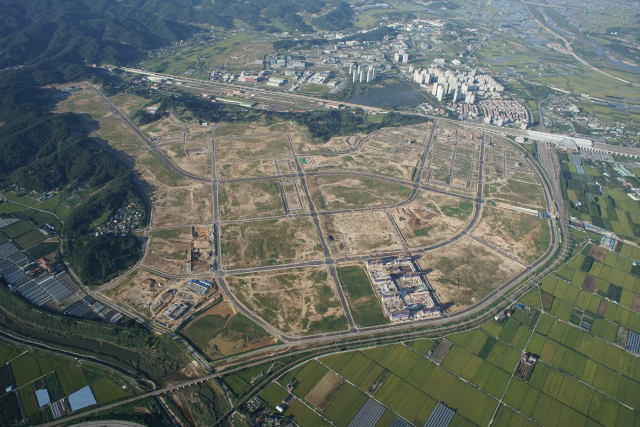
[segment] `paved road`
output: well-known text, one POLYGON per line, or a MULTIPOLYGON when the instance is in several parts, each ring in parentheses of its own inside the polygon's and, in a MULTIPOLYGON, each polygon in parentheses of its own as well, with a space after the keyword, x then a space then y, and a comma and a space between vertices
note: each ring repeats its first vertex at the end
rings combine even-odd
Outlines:
POLYGON ((105 420, 103 421, 97 421, 87 422, 76 424, 71 424, 75 427, 145 427, 145 426, 135 423, 125 421, 113 420, 105 420))

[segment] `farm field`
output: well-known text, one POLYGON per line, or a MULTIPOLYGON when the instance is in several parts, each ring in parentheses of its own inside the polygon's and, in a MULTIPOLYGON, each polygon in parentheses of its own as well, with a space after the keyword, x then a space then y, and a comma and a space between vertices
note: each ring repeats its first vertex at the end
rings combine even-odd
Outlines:
POLYGON ((62 399, 86 386, 90 385, 99 404, 103 404, 133 396, 134 389, 129 381, 108 370, 96 365, 85 363, 81 365, 75 360, 45 353, 42 354, 9 344, 0 343, 0 381, 3 385, 0 397, 2 404, 0 411, 3 415, 0 423, 7 426, 6 421, 17 415, 12 412, 17 410, 18 401, 14 401, 16 394, 3 392, 6 388, 12 385, 17 388, 19 400, 27 423, 36 424, 52 419, 50 406, 39 407, 36 398, 36 391, 46 389, 51 402, 61 402, 61 407, 64 413, 70 413, 69 407, 62 399))

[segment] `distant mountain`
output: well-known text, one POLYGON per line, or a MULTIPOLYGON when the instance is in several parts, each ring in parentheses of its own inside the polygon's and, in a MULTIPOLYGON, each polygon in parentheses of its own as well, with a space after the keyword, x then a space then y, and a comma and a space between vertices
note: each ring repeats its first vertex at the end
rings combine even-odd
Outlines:
POLYGON ((305 22, 305 17, 318 14, 311 22, 319 30, 341 30, 352 26, 354 13, 349 4, 341 0, 207 0, 0 0, 0 69, 17 65, 34 65, 44 60, 75 64, 88 63, 125 63, 143 56, 143 52, 186 38, 199 29, 194 24, 206 24, 226 28, 234 28, 234 20, 241 21, 252 30, 278 31, 282 29, 292 31, 311 32, 315 29, 305 22))

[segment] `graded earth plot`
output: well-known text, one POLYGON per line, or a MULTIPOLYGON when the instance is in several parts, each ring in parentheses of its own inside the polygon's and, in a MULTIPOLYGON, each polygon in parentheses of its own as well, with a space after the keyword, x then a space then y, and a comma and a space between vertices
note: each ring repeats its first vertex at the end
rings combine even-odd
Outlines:
POLYGON ((482 219, 471 234, 509 254, 515 256, 526 264, 531 264, 545 253, 551 244, 550 230, 548 222, 531 213, 524 213, 501 207, 493 207, 485 206, 482 213, 482 219))
POLYGON ((222 253, 222 266, 228 270, 270 265, 294 263, 320 259, 324 257, 321 244, 314 223, 308 218, 289 218, 283 219, 265 220, 226 224, 222 225, 221 235, 222 253))
POLYGON ((269 323, 282 331, 296 336, 346 330, 347 324, 343 309, 337 294, 334 282, 329 275, 325 266, 318 268, 305 268, 252 275, 230 276, 226 278, 228 284, 233 290, 234 294, 244 305, 269 323))
POLYGON ((307 141, 306 129, 292 122, 283 122, 267 125, 261 121, 252 123, 236 122, 221 122, 217 127, 215 133, 216 138, 247 136, 258 136, 272 134, 287 134, 294 142, 307 141))
POLYGON ((169 116, 166 114, 160 119, 138 127, 147 137, 152 139, 155 138, 164 142, 176 142, 184 139, 184 125, 174 123, 169 116))
POLYGON ((412 191, 410 187, 396 183, 374 178, 338 175, 308 177, 307 183, 311 198, 317 210, 322 211, 327 211, 395 205, 405 200, 410 196, 412 191))
POLYGON ((337 256, 355 255, 378 252, 399 251, 403 248, 396 232, 386 213, 381 210, 354 212, 320 216, 320 224, 332 255, 337 256))
POLYGON ((180 333, 212 360, 216 360, 236 354, 275 344, 276 340, 269 335, 260 327, 241 314, 236 313, 232 305, 227 300, 222 300, 193 319, 181 329, 180 333))
POLYGON ((211 192, 211 186, 207 183, 186 180, 173 171, 152 152, 146 151, 135 154, 135 167, 144 188, 152 202, 152 227, 210 223, 213 219, 211 192))
POLYGON ((274 179, 270 180, 253 181, 234 183, 221 183, 218 188, 218 197, 220 208, 220 216, 222 220, 231 220, 245 218, 253 218, 275 216, 281 216, 287 214, 283 198, 283 189, 279 180, 274 179))
POLYGON ((138 269, 125 277, 120 283, 101 292, 102 294, 116 302, 125 306, 147 319, 151 319, 157 311, 157 306, 153 303, 167 288, 167 279, 143 269, 138 269))
POLYGON ((212 174, 212 167, 211 146, 210 142, 203 141, 199 142, 190 142, 179 144, 170 144, 159 147, 162 151, 177 167, 186 172, 197 176, 209 179, 212 174))
POLYGON ((305 213, 309 211, 309 201, 301 181, 300 179, 283 178, 280 181, 284 196, 286 210, 288 214, 294 214, 305 213))
MULTIPOLYGON (((67 110, 76 114, 87 114, 94 120, 98 120, 104 118, 114 116, 111 111, 93 90, 89 84, 85 82, 75 83, 76 88, 82 87, 82 90, 74 92, 67 99, 60 101, 67 110)), ((69 87, 67 84, 65 87, 69 87)))
POLYGON ((266 177, 275 176, 279 173, 276 167, 276 161, 273 159, 262 159, 260 160, 239 161, 227 162, 216 162, 216 171, 217 175, 220 180, 255 177, 266 177))
POLYGON ((102 294, 116 302, 136 312, 148 320, 152 319, 173 330, 195 313, 220 297, 216 283, 212 278, 187 280, 169 279, 150 272, 142 267, 127 276, 115 286, 102 291, 102 294))
POLYGON ((182 227, 163 230, 150 231, 147 251, 143 260, 144 265, 171 275, 184 275, 195 272, 204 271, 211 269, 215 251, 212 226, 196 226, 192 227, 182 227))
POLYGON ((524 266, 506 257, 469 237, 465 237, 443 248, 427 252, 417 260, 422 270, 432 270, 426 277, 433 287, 440 302, 449 312, 456 312, 479 301, 485 296, 508 280, 524 270, 524 266))
POLYGON ((413 248, 420 248, 431 245, 444 240, 458 233, 469 221, 473 212, 474 206, 473 202, 452 196, 444 195, 429 191, 421 190, 415 200, 408 204, 388 210, 404 237, 408 245, 413 248))
POLYGON ((306 142, 306 139, 299 143, 301 134, 296 135, 292 134, 291 136, 294 149, 296 154, 300 155, 319 154, 347 154, 357 148, 362 142, 366 135, 360 134, 353 135, 346 137, 332 137, 329 141, 320 143, 306 142))
POLYGON ((90 126, 95 136, 106 141, 109 146, 114 150, 126 153, 130 153, 147 148, 146 144, 136 136, 120 119, 113 117, 100 119, 99 122, 91 122, 90 126))
POLYGON ((525 207, 530 209, 543 211, 547 209, 546 201, 543 188, 540 184, 513 179, 498 179, 491 182, 487 182, 484 187, 485 200, 489 203, 503 203, 516 206, 525 207))
POLYGON ((275 133, 257 136, 247 136, 216 138, 214 145, 215 146, 216 160, 221 162, 239 160, 246 160, 290 156, 294 153, 292 153, 287 134, 278 134, 275 133))
POLYGON ((149 103, 149 99, 144 98, 136 95, 126 93, 122 93, 114 96, 108 97, 109 101, 119 109, 126 116, 130 117, 148 103, 149 103))

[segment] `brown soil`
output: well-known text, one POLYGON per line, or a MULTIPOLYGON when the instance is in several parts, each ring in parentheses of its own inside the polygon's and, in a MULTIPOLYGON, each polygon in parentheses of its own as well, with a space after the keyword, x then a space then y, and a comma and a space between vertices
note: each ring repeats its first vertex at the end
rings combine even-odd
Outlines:
POLYGON ((324 234, 330 247, 332 254, 342 256, 369 253, 374 253, 378 250, 384 252, 402 250, 401 242, 387 216, 382 210, 366 211, 320 216, 320 223, 324 234))
POLYGON ((640 295, 634 295, 632 306, 631 308, 632 310, 640 313, 640 295))
POLYGON ((594 276, 588 274, 585 278, 583 283, 582 285, 582 289, 592 293, 595 291, 598 278, 594 276))
POLYGON ((606 299, 602 299, 598 307, 597 312, 596 314, 601 317, 604 317, 604 315, 607 305, 608 301, 606 299))
POLYGON ((265 180, 234 183, 220 183, 219 190, 220 216, 222 220, 231 220, 243 218, 249 219, 251 218, 275 216, 282 216, 286 214, 282 193, 278 180, 265 180))
POLYGON ((186 142, 188 143, 171 144, 162 146, 161 149, 171 160, 176 166, 188 173, 205 178, 211 178, 212 172, 212 162, 210 145, 205 145, 201 142, 186 142))
POLYGON ((548 247, 544 247, 538 242, 550 241, 548 228, 544 226, 544 221, 532 215, 505 209, 487 207, 483 209, 482 218, 472 234, 505 252, 514 256, 521 260, 526 264, 531 264, 545 253, 548 247))
POLYGON ((463 238, 443 248, 425 253, 418 261, 422 270, 428 272, 425 276, 432 285, 440 302, 451 312, 455 312, 465 308, 477 302, 496 288, 520 272, 524 269, 521 265, 488 248, 484 245, 468 237, 463 238))
POLYGON ((458 233, 468 223, 472 210, 467 216, 462 210, 458 210, 458 206, 463 200, 453 196, 442 195, 428 191, 421 191, 416 199, 409 204, 389 210, 395 221, 410 247, 417 248, 428 246, 445 240, 458 233))
MULTIPOLYGON (((228 278, 228 283, 234 290, 234 294, 250 309, 274 326, 286 333, 301 335, 312 333, 317 333, 317 329, 324 319, 344 318, 344 312, 336 291, 334 283, 325 266, 315 268, 304 268, 252 275, 232 276, 228 278)), ((347 325, 344 319, 343 324, 345 330, 347 325)))
POLYGON ((331 371, 328 371, 323 377, 311 390, 304 399, 310 404, 321 411, 325 409, 330 402, 337 394, 344 385, 344 381, 337 375, 331 371))
POLYGON ((216 159, 220 161, 245 160, 269 158, 292 155, 291 149, 286 134, 274 135, 255 137, 246 136, 242 137, 233 137, 217 139, 215 143, 216 159))
POLYGON ((236 162, 224 163, 218 162, 216 165, 216 171, 218 176, 221 180, 228 179, 242 178, 246 177, 275 176, 277 172, 274 159, 261 159, 263 160, 240 161, 236 162))
POLYGON ((596 246, 592 246, 590 249, 588 256, 589 256, 600 262, 604 262, 607 254, 607 250, 603 248, 600 248, 596 246))
POLYGON ((146 318, 150 318, 152 314, 152 302, 166 289, 167 279, 142 269, 139 269, 128 276, 117 285, 104 291, 103 294, 107 297, 117 302, 129 307, 134 311, 146 318), (150 286, 152 281, 154 286, 150 286))
POLYGON ((287 218, 289 219, 265 220, 242 223, 224 224, 221 231, 223 264, 227 269, 244 268, 256 266, 308 261, 323 258, 322 249, 317 232, 310 218, 287 218))

